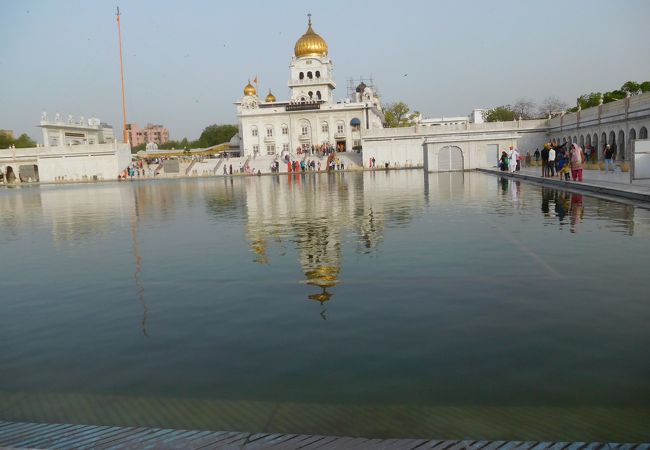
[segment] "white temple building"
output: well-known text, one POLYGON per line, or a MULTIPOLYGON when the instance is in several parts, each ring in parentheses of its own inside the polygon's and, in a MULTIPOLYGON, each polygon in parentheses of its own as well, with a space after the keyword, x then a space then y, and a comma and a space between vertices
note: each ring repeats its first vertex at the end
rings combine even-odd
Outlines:
POLYGON ((310 16, 307 30, 294 45, 294 56, 290 61, 289 100, 278 101, 271 91, 262 99, 250 81, 245 87, 243 96, 236 104, 241 139, 240 148, 241 156, 254 158, 261 155, 283 156, 314 149, 324 145, 334 146, 339 152, 360 150, 363 137, 369 130, 382 128, 384 120, 380 100, 372 88, 362 83, 356 89, 355 97, 337 102, 334 97, 335 82, 333 75, 333 64, 328 55, 327 42, 313 30, 310 16))

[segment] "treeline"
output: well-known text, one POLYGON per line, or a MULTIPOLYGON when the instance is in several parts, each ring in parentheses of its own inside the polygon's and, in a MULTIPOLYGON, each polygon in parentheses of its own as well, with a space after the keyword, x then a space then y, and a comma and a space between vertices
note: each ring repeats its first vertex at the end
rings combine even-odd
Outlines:
POLYGON ((593 92, 581 95, 576 102, 576 106, 569 108, 567 103, 553 96, 547 97, 539 105, 529 99, 525 98, 518 99, 514 104, 509 104, 500 106, 484 111, 483 115, 485 122, 510 121, 517 120, 518 118, 527 119, 546 118, 564 111, 569 112, 574 112, 578 110, 578 105, 583 109, 600 105, 601 97, 603 103, 607 103, 623 99, 628 95, 638 95, 646 92, 650 92, 650 81, 639 82, 629 81, 622 85, 620 89, 606 92, 593 92))
MULTIPOLYGON (((184 137, 181 141, 172 140, 162 144, 158 144, 158 149, 176 149, 187 150, 199 148, 205 148, 227 142, 239 131, 237 125, 223 124, 214 124, 209 126, 205 127, 199 138, 191 141, 184 137)), ((146 149, 146 143, 131 148, 135 152, 146 149)))
POLYGON ((13 145, 17 148, 25 148, 36 147, 36 142, 31 139, 27 134, 23 133, 19 137, 15 139, 8 133, 4 131, 0 130, 0 149, 5 149, 9 148, 13 145))

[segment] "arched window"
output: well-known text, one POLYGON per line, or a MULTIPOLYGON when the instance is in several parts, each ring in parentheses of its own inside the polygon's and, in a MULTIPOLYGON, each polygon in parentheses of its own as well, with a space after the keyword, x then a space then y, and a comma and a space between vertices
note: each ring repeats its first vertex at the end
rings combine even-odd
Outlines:
POLYGON ((604 147, 607 143, 607 135, 604 131, 601 135, 601 146, 604 147))
POLYGON ((625 153, 626 149, 625 142, 625 138, 624 131, 620 129, 618 136, 618 141, 617 139, 618 145, 618 152, 620 156, 620 159, 623 160, 627 159, 625 153))
POLYGON ((266 136, 269 137, 273 137, 273 127, 269 125, 266 128, 266 136))
POLYGON ((313 93, 314 92, 310 91, 308 93, 310 99, 314 98, 313 97, 313 93))
POLYGON ((646 127, 642 127, 639 132, 639 138, 637 139, 647 139, 648 137, 648 132, 646 127))
POLYGON ((580 135, 579 142, 579 146, 584 149, 585 145, 584 135, 580 135))
POLYGON ((598 135, 596 134, 594 134, 592 140, 592 146, 598 156, 600 150, 599 148, 599 144, 598 135))
POLYGON ((306 124, 302 124, 301 129, 301 135, 304 136, 308 136, 309 134, 309 126, 306 124))
POLYGON ((251 135, 254 137, 258 136, 258 131, 257 126, 252 126, 251 129, 251 135))
POLYGON ((288 126, 286 124, 282 124, 281 127, 282 136, 283 135, 288 135, 288 126))
POLYGON ((326 122, 322 122, 321 127, 322 133, 328 133, 329 128, 328 127, 328 123, 326 122))
POLYGON ((577 144, 578 140, 577 142, 577 136, 575 136, 574 135, 573 140, 572 142, 577 144))
POLYGON ((316 78, 320 78, 320 71, 315 71, 315 76, 316 78))
POLYGON ((630 150, 631 152, 634 148, 634 142, 636 139, 636 131, 633 127, 632 129, 630 129, 628 137, 628 147, 630 150))
POLYGON ((320 100, 322 99, 321 93, 322 92, 318 91, 316 93, 317 98, 320 100))
POLYGON ((339 134, 343 134, 344 132, 344 123, 342 121, 338 121, 340 122, 337 122, 337 133, 339 134))
POLYGON ((305 73, 301 72, 299 74, 299 79, 302 80, 304 79, 304 74, 305 73))
POLYGON ((313 75, 311 71, 307 72, 307 77, 310 79, 314 78, 313 77, 313 75))

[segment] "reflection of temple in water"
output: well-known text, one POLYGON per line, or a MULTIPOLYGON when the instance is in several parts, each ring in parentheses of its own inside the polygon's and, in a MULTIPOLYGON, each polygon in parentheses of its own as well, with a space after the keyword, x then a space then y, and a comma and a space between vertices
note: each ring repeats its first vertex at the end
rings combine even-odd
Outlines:
POLYGON ((421 211, 424 203, 422 192, 422 178, 413 174, 409 191, 403 196, 396 195, 396 180, 382 175, 378 179, 368 175, 348 173, 327 174, 287 175, 288 182, 282 177, 267 177, 243 180, 246 184, 247 236, 256 262, 269 264, 268 247, 275 244, 281 247, 290 242, 296 246, 305 284, 318 288, 316 292, 309 294, 308 298, 324 304, 335 294, 330 290, 336 286, 343 268, 342 256, 345 245, 353 247, 355 251, 365 253, 374 251, 383 238, 383 234, 387 221, 409 223, 415 211, 421 211))

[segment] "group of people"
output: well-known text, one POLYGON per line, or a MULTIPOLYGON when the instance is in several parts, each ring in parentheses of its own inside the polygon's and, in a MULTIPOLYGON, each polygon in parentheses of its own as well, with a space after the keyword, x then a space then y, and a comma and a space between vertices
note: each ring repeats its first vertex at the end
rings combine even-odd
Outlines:
POLYGON ((316 145, 312 145, 307 148, 303 148, 301 145, 296 148, 296 153, 300 155, 305 154, 310 154, 314 155, 327 156, 336 151, 336 147, 331 144, 326 142, 326 143, 316 145))
POLYGON ((149 172, 149 176, 153 175, 152 174, 152 170, 147 162, 145 169, 145 163, 141 160, 131 162, 121 173, 118 177, 118 180, 124 180, 128 178, 139 177, 141 176, 144 177, 146 173, 145 170, 149 172))
POLYGON ((508 152, 502 151, 499 161, 500 161, 499 166, 501 171, 508 171, 512 173, 521 169, 522 159, 520 154, 517 149, 510 145, 508 152))
MULTIPOLYGON (((321 171, 321 165, 320 161, 310 159, 308 160, 302 160, 288 161, 287 166, 288 172, 294 172, 317 171, 321 171)), ((278 168, 279 170, 279 163, 278 168)))
POLYGON ((542 177, 558 177, 567 181, 571 178, 574 181, 583 181, 583 168, 586 158, 584 151, 578 144, 566 142, 562 144, 546 143, 540 153, 542 164, 542 177))

